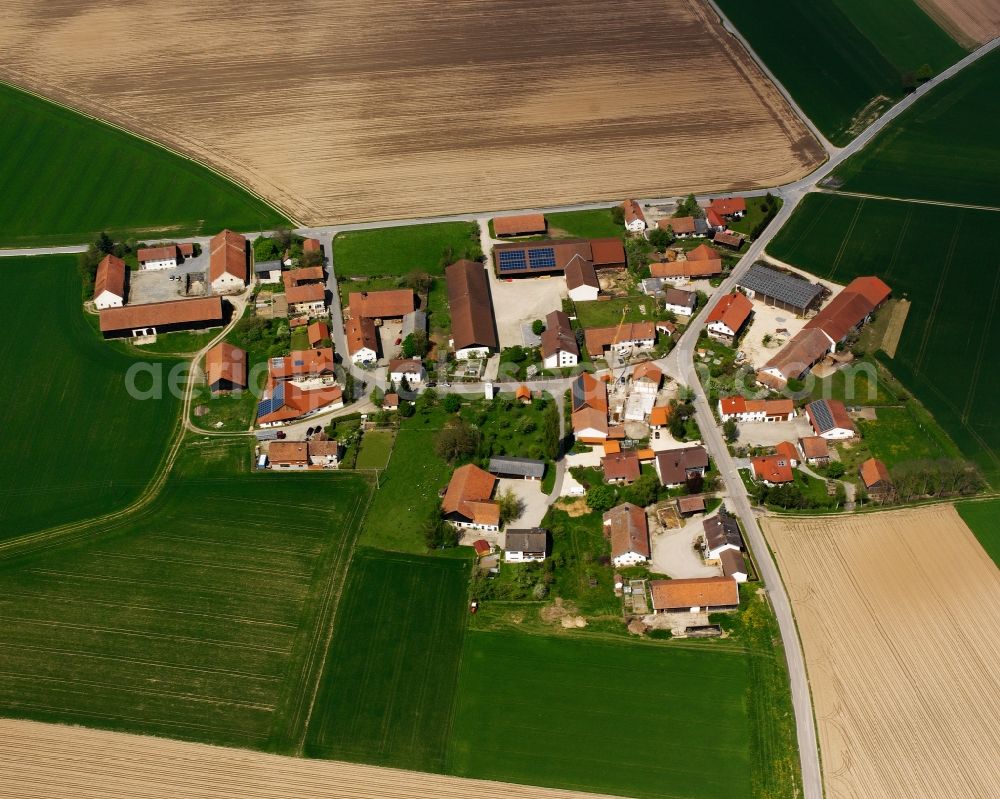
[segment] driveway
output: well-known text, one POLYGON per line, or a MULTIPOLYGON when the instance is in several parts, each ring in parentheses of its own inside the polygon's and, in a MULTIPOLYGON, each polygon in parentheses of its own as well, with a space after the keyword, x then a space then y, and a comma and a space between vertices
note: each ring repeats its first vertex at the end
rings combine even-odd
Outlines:
POLYGON ((542 492, 541 481, 534 480, 512 479, 503 478, 498 481, 495 497, 509 489, 524 502, 525 508, 522 515, 508 523, 508 528, 528 528, 540 526, 542 520, 548 509, 548 497, 542 492))
POLYGON ((799 414, 793 419, 786 422, 759 422, 738 424, 739 432, 738 444, 742 446, 773 446, 783 441, 797 442, 798 438, 812 435, 813 431, 804 412, 799 414))
POLYGON ((719 567, 704 565, 701 555, 693 546, 695 540, 703 534, 702 521, 705 517, 702 513, 692 518, 681 529, 663 530, 651 536, 652 557, 649 565, 653 572, 666 574, 673 578, 691 578, 717 576, 722 573, 719 567))

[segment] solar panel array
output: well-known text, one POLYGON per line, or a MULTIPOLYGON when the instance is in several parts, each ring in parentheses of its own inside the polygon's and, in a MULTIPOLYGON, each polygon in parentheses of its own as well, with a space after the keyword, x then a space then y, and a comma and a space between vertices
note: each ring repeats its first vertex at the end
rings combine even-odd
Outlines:
POLYGON ((552 247, 534 249, 528 250, 528 255, 529 263, 532 269, 551 269, 556 267, 555 252, 552 247))
POLYGON ((809 408, 815 420, 818 427, 821 431, 826 431, 832 429, 836 426, 831 412, 827 403, 823 399, 810 404, 809 408))
POLYGON ((809 281, 768 267, 762 264, 753 264, 737 285, 776 300, 797 307, 806 308, 822 293, 822 287, 809 281))
POLYGON ((497 253, 498 257, 498 266, 501 271, 515 271, 527 269, 526 253, 522 250, 502 250, 497 253))
POLYGON ((273 389, 269 398, 263 399, 258 403, 258 418, 269 414, 281 408, 285 402, 285 387, 284 383, 278 383, 273 389))

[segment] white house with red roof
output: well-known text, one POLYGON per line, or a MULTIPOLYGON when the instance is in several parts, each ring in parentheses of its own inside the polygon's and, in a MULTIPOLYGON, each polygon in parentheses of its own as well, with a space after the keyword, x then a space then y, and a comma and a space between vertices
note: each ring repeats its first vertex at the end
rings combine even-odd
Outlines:
POLYGON ((100 261, 96 273, 93 298, 95 306, 98 310, 102 310, 114 307, 123 307, 125 299, 125 289, 127 266, 121 259, 109 254, 100 261))
POLYGON ((707 332, 710 337, 728 344, 732 345, 738 337, 750 319, 753 313, 751 301, 741 293, 736 292, 723 296, 715 306, 707 319, 707 332))
POLYGON ((630 232, 644 232, 647 226, 647 222, 641 208, 640 204, 634 199, 626 199, 622 205, 624 213, 624 221, 626 230, 630 232))

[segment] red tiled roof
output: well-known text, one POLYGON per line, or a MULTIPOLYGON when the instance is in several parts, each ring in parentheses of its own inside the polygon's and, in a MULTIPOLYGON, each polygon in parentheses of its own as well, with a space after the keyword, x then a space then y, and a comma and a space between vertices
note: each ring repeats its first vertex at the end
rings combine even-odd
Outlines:
POLYGON ((651 409, 649 422, 651 426, 664 426, 668 423, 671 409, 670 406, 656 406, 651 409))
POLYGON ((118 297, 124 299, 125 295, 125 278, 127 267, 123 260, 109 254, 104 257, 98 265, 94 287, 94 297, 95 301, 105 290, 118 297))
POLYGON ((623 240, 619 238, 601 238, 590 240, 591 254, 591 259, 595 267, 624 265, 626 261, 623 240))
POLYGON ((106 309, 100 312, 100 330, 104 332, 169 325, 217 322, 221 323, 223 319, 222 297, 216 295, 207 297, 106 309))
POLYGON ((378 338, 373 318, 353 318, 344 323, 349 355, 353 355, 366 347, 375 353, 378 348, 378 338))
POLYGON ((397 373, 420 374, 423 370, 423 364, 418 358, 409 358, 407 359, 391 359, 388 366, 388 374, 397 373))
POLYGON ((708 223, 712 228, 725 227, 725 222, 715 210, 709 207, 705 210, 707 224, 708 223))
POLYGON ((335 365, 333 347, 328 347, 296 351, 292 351, 288 356, 272 358, 268 364, 269 373, 272 378, 277 380, 308 376, 316 376, 333 373, 335 365))
POLYGON ((698 278, 711 277, 722 273, 722 260, 687 260, 681 261, 655 263, 650 265, 650 272, 652 277, 665 278, 677 277, 698 278))
POLYGON ((630 483, 638 479, 641 473, 639 460, 637 454, 633 449, 607 454, 601 461, 606 481, 622 479, 630 483))
POLYGON ((835 428, 841 428, 851 430, 857 433, 857 429, 846 410, 842 401, 831 400, 817 400, 808 404, 806 408, 807 416, 815 432, 819 434, 835 428), (821 412, 824 405, 829 413, 829 417, 832 421, 833 427, 821 428, 819 415, 826 416, 821 412))
POLYGON ((687 252, 687 261, 721 261, 721 253, 710 246, 706 244, 701 244, 687 252))
POLYGON ((285 286, 286 290, 291 287, 325 280, 325 274, 323 266, 317 266, 297 268, 286 271, 282 273, 282 279, 285 286))
POLYGON ((310 303, 325 301, 326 296, 325 291, 325 286, 321 283, 308 283, 300 285, 295 285, 287 286, 285 292, 286 299, 289 304, 310 303))
POLYGON ((870 458, 860 465, 860 474, 865 484, 866 488, 871 488, 879 483, 884 483, 891 485, 891 477, 888 469, 885 464, 880 459, 870 458))
POLYGON ((221 380, 227 381, 235 386, 243 388, 247 387, 247 355, 245 351, 226 342, 222 342, 209 349, 205 356, 205 366, 207 381, 210 386, 221 380))
POLYGON ((529 214, 497 217, 493 218, 494 231, 497 236, 511 236, 544 233, 546 229, 546 221, 544 215, 540 214, 529 214))
POLYGON ((720 322, 734 332, 739 330, 750 317, 752 310, 752 303, 742 293, 734 292, 721 298, 707 318, 707 323, 720 322))
POLYGON ((137 252, 137 259, 140 264, 153 261, 176 259, 178 252, 177 246, 172 244, 149 248, 140 248, 137 252))
POLYGON ((650 582, 651 599, 654 610, 667 610, 697 607, 712 607, 735 606, 739 604, 739 594, 737 584, 732 577, 707 577, 664 580, 654 580, 650 582))
POLYGON ((477 523, 495 525, 499 523, 499 506, 490 500, 496 483, 496 477, 471 463, 454 470, 442 503, 442 508, 445 513, 457 513, 477 523))
POLYGON ((622 205, 624 212, 624 218, 627 224, 637 220, 646 221, 644 215, 638 202, 633 199, 625 199, 622 205))
POLYGON ((323 341, 327 341, 331 339, 331 335, 329 325, 325 322, 319 321, 315 321, 308 326, 307 331, 307 335, 311 347, 319 347, 323 341))
POLYGON ((776 456, 777 455, 790 461, 798 461, 799 455, 797 450, 794 444, 788 441, 779 442, 775 447, 776 456))
POLYGON ((600 285, 594 266, 591 262, 580 259, 574 259, 565 267, 565 273, 567 289, 571 290, 583 286, 587 286, 599 289, 600 285))
POLYGON ((611 553, 613 558, 632 552, 638 553, 646 558, 650 558, 650 547, 647 518, 644 509, 632 503, 623 503, 608 511, 603 516, 603 522, 609 536, 611 544, 611 553))
POLYGON ((543 357, 548 357, 561 351, 572 353, 578 357, 580 353, 575 334, 572 328, 568 316, 562 311, 558 310, 548 313, 545 319, 545 329, 541 335, 541 350, 543 357))
POLYGON ((598 357, 604 350, 615 344, 633 341, 655 340, 655 325, 651 322, 635 322, 614 326, 585 329, 584 333, 587 349, 591 356, 598 357))
POLYGON ((675 235, 684 235, 696 232, 696 223, 694 217, 690 216, 684 217, 677 217, 661 219, 657 222, 657 226, 661 229, 671 228, 675 235))
POLYGON ((709 207, 710 209, 721 216, 728 216, 740 212, 746 213, 746 200, 742 197, 730 197, 728 198, 720 198, 711 200, 709 207))
POLYGON ((609 428, 607 414, 607 410, 602 410, 592 407, 584 407, 572 412, 571 419, 574 434, 579 435, 588 430, 596 431, 597 435, 607 437, 609 428))
POLYGON ((742 246, 744 239, 743 234, 726 231, 717 231, 713 238, 713 242, 736 248, 742 246))
POLYGON ((268 446, 268 459, 272 464, 278 463, 306 464, 308 461, 308 444, 304 441, 272 441, 268 446))
POLYGON ((389 318, 400 317, 413 311, 416 306, 416 298, 414 292, 410 289, 363 292, 350 292, 349 297, 349 305, 352 318, 389 318))
MULTIPOLYGON (((285 383, 283 387, 284 395, 284 404, 280 407, 267 414, 258 417, 257 424, 265 424, 290 421, 329 405, 333 405, 342 400, 342 390, 339 386, 327 387, 310 390, 303 389, 293 383, 285 383)), ((270 398, 273 392, 273 388, 265 392, 265 398, 270 398)))
POLYGON ((719 398, 723 415, 764 412, 768 416, 790 415, 794 409, 794 402, 790 399, 749 400, 739 395, 719 398))
POLYGON ((445 270, 449 305, 452 318, 452 334, 453 346, 457 350, 483 346, 493 351, 499 348, 495 327, 495 320, 489 292, 488 281, 483 264, 463 259, 448 266, 445 270))
POLYGON ((792 338, 782 349, 765 364, 764 369, 776 369, 782 374, 785 380, 798 378, 813 365, 823 358, 828 353, 833 345, 830 337, 820 329, 803 329, 792 338))
POLYGON ((321 250, 321 243, 318 239, 312 238, 306 238, 303 242, 303 253, 320 252, 321 250))
POLYGON ((634 367, 632 374, 633 381, 643 380, 647 380, 654 383, 658 386, 662 380, 663 372, 651 360, 640 364, 634 367))
POLYGON ((217 234, 210 240, 209 249, 210 254, 209 263, 209 278, 212 283, 226 273, 245 281, 247 277, 247 239, 239 234, 227 229, 217 234))
POLYGON ((804 457, 808 459, 825 458, 829 458, 829 446, 827 440, 819 436, 807 436, 800 439, 802 450, 804 457))

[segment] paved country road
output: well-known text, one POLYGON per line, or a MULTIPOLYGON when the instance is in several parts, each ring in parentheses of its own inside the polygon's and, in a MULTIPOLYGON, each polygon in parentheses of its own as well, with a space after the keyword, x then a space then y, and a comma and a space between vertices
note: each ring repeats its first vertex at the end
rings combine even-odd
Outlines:
MULTIPOLYGON (((823 799, 823 788, 814 718, 806 671, 791 607, 776 565, 760 529, 743 484, 714 419, 708 399, 695 371, 693 356, 699 333, 705 326, 704 313, 689 324, 672 353, 657 362, 665 373, 694 390, 696 416, 705 444, 724 481, 729 509, 738 515, 744 527, 781 630, 789 671, 805 799, 823 799)), ((1000 37, 985 44, 927 82, 891 108, 848 145, 837 150, 806 120, 830 154, 829 160, 805 178, 769 190, 783 199, 784 205, 760 238, 755 241, 720 287, 720 294, 733 289, 736 283, 790 217, 800 200, 844 161, 867 146, 888 124, 928 93, 1000 45, 1000 37)), ((331 239, 339 232, 448 221, 479 221, 483 213, 468 213, 438 217, 324 226, 298 230, 299 234, 318 237, 324 245, 329 269, 328 287, 333 297, 330 314, 336 350, 347 355, 331 239)), ((0 251, 0 256, 48 254, 81 252, 83 247, 52 247, 0 251)), ((520 209, 524 213, 608 208, 615 203, 595 202, 544 208, 520 209)), ((570 379, 528 381, 532 389, 547 390, 559 398, 569 385, 570 379)), ((457 393, 478 393, 483 390, 480 384, 461 384, 448 389, 457 393)), ((657 205, 674 201, 670 198, 639 198, 644 202, 657 205)), ((727 28, 743 41, 724 15, 715 7, 727 28)), ((187 425, 190 385, 186 394, 183 424, 187 425)), ((372 373, 353 370, 359 378, 372 382, 372 373)), ((768 189, 740 192, 745 196, 763 195, 768 189)), ((560 458, 558 486, 566 465, 560 458)), ((146 497, 159 490, 158 486, 152 486, 146 497)), ((195 239, 207 244, 207 237, 195 239)))

